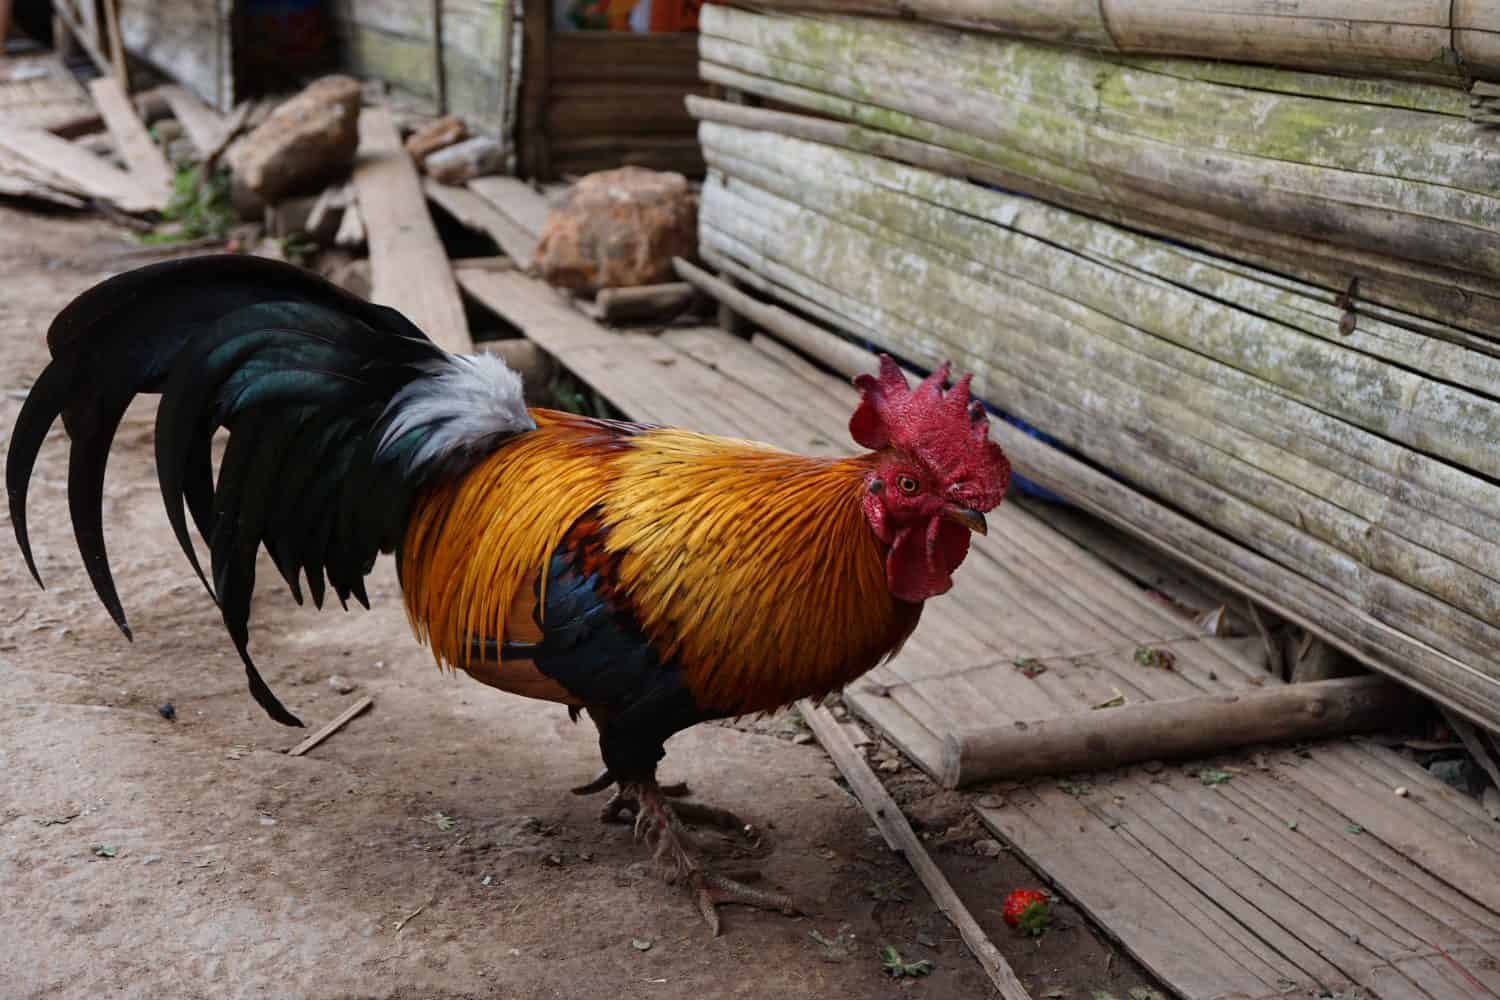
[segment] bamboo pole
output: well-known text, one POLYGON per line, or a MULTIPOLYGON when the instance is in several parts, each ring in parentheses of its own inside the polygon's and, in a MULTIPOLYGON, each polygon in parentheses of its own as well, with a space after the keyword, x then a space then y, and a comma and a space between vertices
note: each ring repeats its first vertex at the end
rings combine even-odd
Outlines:
POLYGON ((1066 0, 1042 4, 1033 0, 757 0, 757 7, 802 12, 860 13, 910 18, 1110 52, 1167 54, 1380 76, 1401 76, 1461 85, 1470 77, 1500 80, 1500 19, 1482 4, 1419 3, 1383 4, 1372 12, 1369 0, 1303 0, 1293 5, 1271 5, 1253 0, 1215 0, 1194 5, 1166 5, 1150 0, 1066 0))
MULTIPOLYGON (((1066 399, 1071 387, 1103 383, 1078 401, 1101 422, 1123 428, 1146 470, 1126 469, 1132 477, 1157 476, 1169 468, 1217 491, 1214 513, 1235 534, 1279 547, 1278 557, 1364 600, 1372 610, 1386 609, 1414 634, 1469 650, 1481 662, 1500 636, 1490 624, 1495 618, 1492 581, 1436 557, 1385 529, 1375 533, 1384 561, 1372 565, 1367 549, 1371 526, 1333 504, 1319 503, 1316 493, 1297 494, 1276 477, 1212 447, 1186 443, 1194 432, 1211 437, 1218 431, 1212 421, 1186 420, 1173 407, 1161 408, 1138 396, 1121 403, 1130 385, 1105 374, 1107 366, 1088 356, 1084 360, 1015 339, 981 345, 962 343, 964 331, 986 326, 985 314, 955 312, 955 299, 937 299, 920 287, 890 282, 886 268, 879 282, 863 271, 844 289, 823 284, 807 289, 809 297, 832 303, 829 291, 841 294, 836 310, 860 317, 865 328, 902 332, 893 347, 930 362, 957 353, 962 363, 977 370, 995 398, 1011 401, 1017 374, 996 368, 996 359, 1003 359, 1022 372, 1057 372, 1056 383, 1046 381, 1043 390, 1066 399), (1386 578, 1379 569, 1415 576, 1415 583, 1484 613, 1484 620, 1465 615, 1415 589, 1407 580, 1386 578), (879 291, 880 304, 872 309, 855 302, 851 296, 879 291)), ((839 244, 803 215, 768 219, 764 232, 805 237, 812 254, 792 263, 811 270, 818 260, 848 259, 848 253, 881 254, 863 235, 839 244)), ((714 247, 715 190, 712 186, 705 204, 706 244, 714 247)), ((1087 418, 1068 430, 1073 444, 1083 447, 1093 431, 1087 418)), ((726 214, 741 223, 754 213, 754 205, 737 205, 726 214)), ((938 268, 923 267, 925 285, 944 280, 938 268)), ((832 268, 821 280, 836 283, 848 268, 832 268)), ((1045 321, 1042 313, 1024 316, 1018 328, 1045 321)), ((1115 445, 1095 449, 1114 466, 1115 445)), ((1016 411, 1050 429, 1038 412, 1016 411)), ((812 190, 809 197, 826 203, 826 195, 812 190)), ((785 156, 780 156, 779 169, 790 174, 785 156)), ((795 178, 798 185, 812 184, 810 176, 795 178)), ((983 296, 983 288, 969 287, 968 294, 983 296)), ((1024 302, 1006 307, 1025 313, 1024 302)))
MULTIPOLYGON (((1113 524, 1169 552, 1200 571, 1299 624, 1344 651, 1382 669, 1435 700, 1490 726, 1500 717, 1500 684, 1469 666, 1370 616, 1337 593, 1146 496, 1127 484, 1010 425, 992 422, 992 437, 1000 443, 1020 471, 1113 524)), ((848 376, 871 370, 876 356, 778 307, 762 303, 747 315, 772 334, 848 376)), ((787 288, 780 288, 754 271, 705 246, 704 255, 709 262, 802 307, 808 301, 787 288)), ((745 305, 725 283, 689 267, 678 272, 722 301, 745 305)), ((1053 415, 1065 416, 1066 408, 1058 407, 1053 415)))
POLYGON ((983 781, 1098 770, 1158 759, 1178 759, 1256 744, 1293 742, 1350 735, 1391 727, 1410 717, 1421 702, 1408 690, 1379 675, 1302 683, 1232 694, 1140 703, 1079 715, 950 733, 944 741, 941 782, 948 789, 983 781))
POLYGON ((1249 226, 1273 246, 1287 234, 1325 245, 1320 267, 1348 274, 1338 255, 1352 251, 1359 267, 1388 258, 1382 269, 1401 284, 1419 280, 1436 299, 1462 299, 1441 288, 1446 274, 1468 275, 1468 283, 1493 299, 1500 270, 1500 204, 1489 181, 1500 161, 1458 104, 1441 114, 1387 105, 1365 106, 1339 91, 1320 97, 1271 93, 1192 78, 1197 69, 1169 72, 1158 62, 1123 64, 1117 59, 984 38, 923 26, 900 26, 869 20, 769 17, 716 7, 706 9, 701 47, 705 78, 966 154, 1032 186, 1050 200, 1089 199, 1129 218, 1143 214, 1169 220, 1187 210, 1193 227, 1249 226), (930 81, 934 65, 942 66, 939 86, 930 81))

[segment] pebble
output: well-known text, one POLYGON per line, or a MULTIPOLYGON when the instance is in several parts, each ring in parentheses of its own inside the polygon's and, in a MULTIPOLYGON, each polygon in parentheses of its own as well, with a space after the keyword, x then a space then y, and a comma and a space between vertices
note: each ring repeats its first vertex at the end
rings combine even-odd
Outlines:
POLYGON ((996 840, 992 838, 984 838, 974 842, 973 846, 976 853, 982 857, 996 858, 1006 853, 1004 847, 996 840))
POLYGON ((1394 794, 1398 797, 1404 798, 1409 796, 1409 789, 1405 786, 1399 786, 1394 789, 1394 794))
POLYGON ((143 865, 150 865, 158 862, 162 860, 162 856, 159 854, 148 854, 142 858, 141 863, 143 865))
POLYGON ((902 767, 902 761, 895 759, 889 759, 883 761, 878 765, 878 769, 883 772, 892 773, 899 771, 902 767))
POLYGON ((329 678, 328 682, 329 686, 339 693, 346 694, 355 690, 356 685, 348 679, 340 675, 334 675, 329 678))

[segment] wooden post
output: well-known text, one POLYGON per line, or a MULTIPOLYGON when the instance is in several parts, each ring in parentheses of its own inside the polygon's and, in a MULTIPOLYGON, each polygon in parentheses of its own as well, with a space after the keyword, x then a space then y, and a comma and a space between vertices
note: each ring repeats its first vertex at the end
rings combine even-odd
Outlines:
POLYGON ((522 107, 520 136, 522 172, 536 180, 551 180, 551 167, 545 121, 550 87, 550 47, 551 37, 550 6, 542 0, 528 0, 523 11, 523 52, 521 98, 522 107))
POLYGON ((444 64, 444 49, 442 29, 443 23, 443 0, 431 0, 433 78, 436 113, 441 116, 447 113, 446 74, 444 64))

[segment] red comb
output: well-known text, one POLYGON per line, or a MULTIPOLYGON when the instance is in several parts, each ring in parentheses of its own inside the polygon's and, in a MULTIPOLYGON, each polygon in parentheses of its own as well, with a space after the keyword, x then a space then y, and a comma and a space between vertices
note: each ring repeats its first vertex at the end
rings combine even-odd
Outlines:
POLYGON ((1009 478, 1009 464, 999 446, 989 440, 989 421, 983 406, 970 395, 971 374, 964 374, 951 387, 944 389, 952 366, 946 362, 913 389, 892 357, 881 354, 879 375, 861 374, 852 380, 863 398, 850 420, 849 431, 857 443, 874 451, 892 446, 921 458, 933 470, 945 476, 950 484, 958 484, 976 510, 990 510, 1001 501, 1009 478))

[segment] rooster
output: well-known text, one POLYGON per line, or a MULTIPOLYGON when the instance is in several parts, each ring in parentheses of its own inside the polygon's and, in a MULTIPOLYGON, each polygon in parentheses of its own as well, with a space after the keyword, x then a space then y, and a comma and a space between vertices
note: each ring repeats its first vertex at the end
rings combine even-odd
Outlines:
POLYGON ((684 789, 657 784, 657 767, 670 736, 702 721, 762 712, 835 691, 894 653, 914 630, 926 599, 942 594, 1006 488, 1010 468, 965 377, 948 387, 946 365, 912 389, 890 357, 854 381, 862 397, 848 426, 865 454, 837 459, 804 457, 745 441, 525 407, 520 378, 494 357, 447 354, 398 312, 357 298, 299 268, 253 257, 209 256, 156 264, 112 278, 83 293, 59 314, 47 335, 52 358, 24 400, 7 457, 6 482, 12 523, 27 566, 41 584, 27 537, 26 490, 45 435, 60 414, 71 442, 67 490, 76 541, 95 591, 116 624, 131 636, 106 554, 101 504, 107 455, 122 415, 137 393, 156 393, 155 458, 168 519, 187 558, 215 599, 256 701, 278 723, 302 725, 263 681, 248 651, 250 603, 261 546, 298 600, 322 606, 326 592, 369 606, 362 581, 381 553, 394 553, 409 622, 439 662, 503 691, 562 704, 596 724, 604 769, 580 794, 617 787, 604 816, 629 814, 671 877, 685 884, 716 935, 719 904, 735 902, 796 913, 791 899, 716 875, 696 858, 683 823, 733 815, 676 799, 684 789), (188 531, 189 516, 211 553, 205 574, 188 531), (219 427, 229 432, 215 481, 211 443, 219 427))

